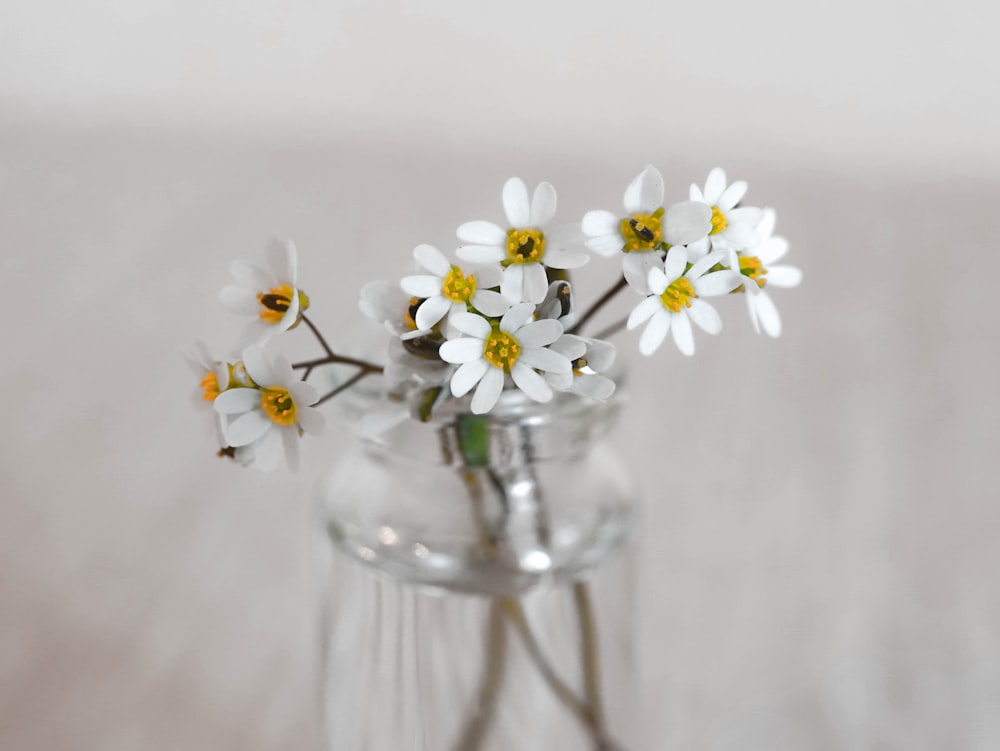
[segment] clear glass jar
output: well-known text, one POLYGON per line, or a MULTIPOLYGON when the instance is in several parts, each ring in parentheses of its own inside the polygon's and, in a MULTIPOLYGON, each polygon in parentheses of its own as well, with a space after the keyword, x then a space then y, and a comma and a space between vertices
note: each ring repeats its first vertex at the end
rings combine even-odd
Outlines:
POLYGON ((376 413, 387 430, 363 432, 348 455, 321 481, 318 496, 327 549, 340 553, 326 562, 329 582, 323 631, 326 665, 323 701, 329 749, 511 750, 621 749, 632 730, 632 620, 634 573, 629 556, 617 557, 634 527, 634 494, 627 470, 606 439, 620 408, 621 394, 605 405, 564 393, 541 405, 511 390, 486 417, 469 414, 467 401, 447 401, 426 423, 417 418, 419 403, 381 401, 357 392, 340 406, 354 425, 376 413))

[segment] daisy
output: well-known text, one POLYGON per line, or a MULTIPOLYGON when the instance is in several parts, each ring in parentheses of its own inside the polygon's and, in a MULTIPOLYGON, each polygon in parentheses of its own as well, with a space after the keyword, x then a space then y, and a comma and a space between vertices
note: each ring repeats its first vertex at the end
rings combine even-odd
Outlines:
POLYGON ((608 342, 569 334, 565 334, 549 347, 568 358, 571 362, 572 372, 548 373, 544 377, 554 389, 560 391, 570 391, 598 401, 606 401, 615 390, 615 382, 600 373, 611 367, 615 358, 615 347, 608 342))
POLYGON ((581 228, 586 237, 585 246, 602 256, 611 257, 622 251, 623 272, 630 285, 644 292, 649 269, 663 261, 661 252, 666 246, 687 245, 707 237, 711 229, 712 210, 702 202, 686 201, 663 209, 664 183, 661 173, 650 164, 627 186, 623 201, 627 216, 623 218, 609 211, 600 210, 590 211, 583 217, 581 228))
POLYGON ((510 308, 511 302, 501 294, 490 289, 501 285, 502 271, 498 265, 484 266, 472 272, 466 273, 459 267, 450 263, 442 253, 432 246, 424 244, 414 249, 414 257, 430 275, 409 276, 402 279, 400 285, 404 292, 424 300, 415 314, 415 324, 418 329, 430 329, 446 316, 469 311, 469 306, 489 317, 500 317, 510 308))
POLYGON ((243 330, 234 345, 234 351, 240 351, 255 343, 261 344, 274 335, 294 327, 300 321, 302 312, 309 307, 309 299, 297 286, 297 250, 291 241, 283 242, 273 239, 269 242, 266 252, 269 269, 238 260, 232 263, 230 270, 237 283, 223 288, 218 296, 224 305, 234 311, 254 318, 243 330))
POLYGON ((660 346, 668 331, 672 331, 674 342, 683 354, 692 355, 694 351, 691 320, 709 334, 717 334, 721 329, 721 320, 715 309, 701 298, 726 294, 741 284, 742 277, 738 273, 726 269, 706 274, 715 264, 726 258, 726 252, 720 251, 711 253, 687 268, 687 250, 679 246, 670 249, 662 266, 651 269, 647 283, 651 294, 634 308, 627 321, 627 328, 631 330, 648 321, 639 343, 640 353, 650 355, 660 346))
POLYGON ((498 322, 491 322, 477 314, 463 313, 452 317, 453 325, 467 336, 445 342, 440 349, 441 359, 460 366, 451 378, 451 393, 460 398, 478 384, 471 405, 472 413, 485 414, 495 405, 504 387, 507 374, 511 377, 515 386, 536 402, 547 402, 553 397, 552 389, 536 369, 552 373, 569 372, 572 368, 567 357, 548 348, 564 331, 559 321, 550 319, 534 320, 535 304, 521 303, 513 306, 498 322))
POLYGON ((547 233, 542 229, 555 215, 557 200, 555 189, 549 182, 542 182, 536 188, 530 202, 526 185, 518 178, 512 178, 504 184, 502 198, 509 229, 504 229, 489 221, 466 222, 459 227, 457 233, 459 240, 470 244, 459 248, 456 253, 460 259, 473 263, 501 263, 504 268, 499 291, 514 303, 524 302, 541 303, 549 286, 545 268, 570 269, 584 265, 589 258, 582 251, 566 250, 570 237, 559 232, 547 233))
POLYGON ((298 439, 303 432, 319 434, 324 426, 324 416, 316 409, 310 406, 318 400, 318 394, 312 386, 298 379, 286 359, 279 355, 269 359, 260 346, 253 346, 244 351, 243 360, 253 387, 229 389, 218 396, 214 403, 216 411, 227 418, 223 433, 229 447, 252 447, 254 466, 265 471, 273 470, 284 455, 289 467, 294 471, 298 466, 299 452, 298 439))
POLYGON ((757 228, 761 243, 754 249, 755 255, 730 250, 729 265, 732 270, 738 270, 743 278, 743 284, 733 292, 744 291, 752 324, 757 334, 762 330, 773 338, 781 334, 781 319, 773 302, 763 289, 766 284, 785 288, 796 287, 802 281, 802 272, 796 267, 784 265, 771 265, 780 259, 788 252, 788 243, 785 238, 773 235, 777 215, 773 209, 764 209, 761 221, 757 228))
POLYGON ((423 329, 417 328, 416 317, 425 299, 405 294, 398 285, 394 285, 382 280, 375 280, 364 285, 360 291, 359 308, 368 319, 384 327, 393 335, 403 340, 415 339, 433 333, 430 327, 423 329))
POLYGON ((568 281, 558 280, 550 284, 545 297, 538 307, 535 315, 537 319, 553 319, 559 321, 563 326, 564 330, 571 328, 576 322, 574 299, 571 286, 568 281))
POLYGON ((744 181, 737 181, 728 186, 724 169, 716 167, 710 171, 703 190, 695 184, 690 185, 689 197, 693 201, 701 202, 711 207, 711 231, 708 238, 697 243, 688 251, 697 254, 707 252, 709 245, 714 250, 725 248, 754 249, 760 240, 756 228, 761 220, 762 214, 761 209, 752 207, 737 207, 748 189, 748 184, 744 181))

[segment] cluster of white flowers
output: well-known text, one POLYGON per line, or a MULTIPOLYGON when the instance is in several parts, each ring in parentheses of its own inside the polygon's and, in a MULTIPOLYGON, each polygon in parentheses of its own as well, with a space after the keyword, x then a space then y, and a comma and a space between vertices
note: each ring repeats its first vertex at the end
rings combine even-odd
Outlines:
POLYGON ((505 389, 517 389, 533 401, 548 402, 556 392, 572 392, 588 399, 607 400, 616 386, 606 374, 615 359, 615 347, 608 341, 581 335, 578 330, 613 296, 626 288, 639 298, 622 327, 630 330, 645 325, 637 345, 641 354, 652 355, 670 333, 679 351, 690 356, 695 348, 692 324, 710 335, 721 332, 721 315, 705 298, 743 292, 754 329, 776 337, 781 331, 780 317, 764 286, 792 287, 802 280, 797 268, 773 264, 788 251, 787 241, 774 235, 775 211, 740 205, 749 187, 742 180, 729 184, 722 169, 712 169, 703 187, 691 185, 687 200, 664 206, 664 181, 658 170, 649 165, 625 188, 624 211, 590 210, 578 224, 553 225, 558 200, 553 185, 542 181, 531 194, 523 181, 512 177, 502 188, 502 203, 506 222, 470 221, 457 228, 456 262, 431 245, 419 244, 413 252, 416 273, 394 282, 373 281, 361 289, 360 310, 392 335, 385 368, 335 354, 305 315, 310 299, 298 288, 296 248, 290 243, 273 243, 268 249, 269 269, 237 261, 231 268, 237 284, 221 290, 222 303, 252 319, 238 339, 233 361, 214 361, 203 348, 192 360, 202 377, 203 399, 213 405, 223 451, 241 462, 267 469, 277 464, 283 451, 292 466, 297 460, 297 439, 303 432, 318 433, 323 421, 313 406, 322 398, 305 380, 316 365, 345 362, 360 369, 343 388, 370 373, 382 372, 388 389, 414 386, 437 393, 435 403, 473 393, 467 409, 478 415, 492 411, 505 389), (590 261, 588 250, 605 258, 620 256, 621 268, 610 291, 581 315, 576 309, 569 272, 590 261), (272 336, 293 329, 305 319, 328 356, 294 366, 264 350, 272 336))

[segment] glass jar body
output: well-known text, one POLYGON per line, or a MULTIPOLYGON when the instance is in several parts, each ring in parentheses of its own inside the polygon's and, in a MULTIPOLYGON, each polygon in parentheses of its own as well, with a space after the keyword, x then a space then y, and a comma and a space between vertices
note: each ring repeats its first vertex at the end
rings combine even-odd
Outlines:
POLYGON ((546 405, 508 397, 487 417, 456 410, 424 423, 409 417, 376 435, 366 435, 320 484, 319 505, 329 557, 325 623, 324 709, 329 748, 400 749, 551 749, 620 748, 632 729, 633 558, 619 554, 634 527, 634 496, 627 471, 606 439, 619 405, 585 402, 567 394, 546 405))

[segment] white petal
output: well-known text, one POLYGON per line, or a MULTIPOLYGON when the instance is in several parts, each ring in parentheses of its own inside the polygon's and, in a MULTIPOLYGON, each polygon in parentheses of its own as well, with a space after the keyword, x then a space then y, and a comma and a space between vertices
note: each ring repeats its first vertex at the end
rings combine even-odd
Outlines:
POLYGON ((689 243, 686 247, 688 252, 688 260, 693 263, 702 258, 708 253, 711 247, 711 239, 707 236, 693 243, 689 243))
POLYGON ((586 213, 583 218, 581 224, 581 228, 585 236, 592 238, 597 238, 609 235, 615 235, 619 232, 620 224, 620 219, 614 213, 604 210, 594 210, 586 213))
POLYGON ((668 282, 672 282, 684 274, 687 263, 687 250, 682 246, 674 246, 669 249, 667 253, 663 270, 668 282))
POLYGON ((281 430, 277 428, 265 433, 253 446, 252 460, 254 467, 261 471, 270 472, 277 468, 283 459, 287 457, 281 430))
POLYGON ((729 246, 742 251, 750 251, 757 247, 759 243, 759 238, 756 232, 750 225, 741 223, 731 223, 723 232, 712 238, 721 240, 729 246))
POLYGON ((311 407, 297 408, 297 422, 304 432, 313 435, 321 435, 325 426, 325 416, 318 409, 311 407))
POLYGON ((510 227, 517 228, 524 228, 530 226, 531 214, 527 187, 521 179, 515 177, 509 179, 503 187, 502 196, 504 211, 510 227))
POLYGON ((698 185, 691 183, 689 190, 689 199, 692 201, 707 203, 701 189, 698 185))
POLYGON ((590 344, 589 351, 587 356, 588 366, 592 369, 598 372, 602 372, 610 368, 614 361, 616 356, 616 348, 611 343, 599 340, 590 340, 590 344))
POLYGON ((235 312, 246 315, 256 315, 260 310, 260 304, 256 293, 245 287, 235 286, 227 286, 220 291, 219 298, 222 304, 229 309, 235 312))
POLYGON ((766 293, 762 292, 756 297, 756 312, 763 330, 771 337, 779 337, 782 328, 780 316, 774 304, 770 298, 766 293))
POLYGON ((297 288, 292 287, 292 297, 288 307, 276 327, 280 331, 286 331, 292 327, 299 318, 301 301, 297 288))
POLYGON ((726 175, 722 168, 716 167, 710 171, 705 184, 704 194, 705 202, 712 206, 717 206, 719 199, 726 187, 726 175))
POLYGON ((298 473, 300 466, 300 455, 299 436, 296 430, 289 426, 282 428, 276 432, 280 434, 282 440, 286 464, 291 473, 298 473))
POLYGON ((535 310, 535 305, 531 303, 527 302, 513 305, 500 321, 499 328, 505 332, 514 334, 532 318, 535 310))
POLYGON ((565 334, 550 346, 551 350, 557 352, 571 361, 583 356, 587 350, 587 342, 592 340, 587 340, 578 336, 569 334, 565 334))
POLYGON ((518 363, 522 363, 526 366, 552 373, 571 373, 572 367, 570 360, 566 356, 547 348, 524 349, 518 359, 518 363))
POLYGON ((711 207, 704 203, 696 201, 688 201, 672 205, 665 213, 663 224, 664 228, 663 235, 664 241, 671 245, 687 245, 706 237, 712 229, 711 221, 712 213, 711 207))
POLYGON ((694 280, 693 284, 696 294, 703 297, 717 296, 728 293, 742 285, 744 277, 740 274, 729 270, 722 270, 704 275, 694 280))
POLYGON ((788 241, 782 236, 763 239, 756 250, 756 255, 765 266, 769 266, 783 257, 788 252, 789 246, 788 241))
POLYGON ((544 261, 546 266, 557 269, 573 269, 581 267, 589 262, 590 258, 587 254, 581 251, 571 250, 547 250, 545 254, 544 261))
POLYGON ((551 318, 528 322, 514 332, 518 341, 524 348, 544 347, 554 342, 563 334, 563 325, 558 321, 551 318))
POLYGON ((671 330, 674 341, 679 350, 684 354, 690 356, 694 354, 694 342, 690 323, 683 308, 679 313, 675 314, 672 318, 671 330))
POLYGON ((426 270, 439 277, 444 278, 451 270, 451 262, 436 248, 427 244, 421 244, 416 247, 413 252, 414 257, 426 270))
MULTIPOLYGON (((693 281, 699 278, 707 272, 714 266, 719 263, 731 263, 736 250, 720 250, 707 255, 694 262, 685 275, 689 279, 693 281)), ((739 266, 737 257, 736 264, 737 271, 739 266)))
POLYGON ((297 250, 293 242, 271 237, 265 251, 269 267, 272 273, 279 281, 295 286, 297 279, 297 250))
POLYGON ((475 275, 476 281, 477 289, 486 289, 499 287, 502 277, 503 268, 493 263, 492 264, 480 266, 467 270, 463 270, 466 275, 471 274, 475 275))
POLYGON ((501 294, 503 295, 513 303, 521 303, 524 299, 524 265, 516 264, 508 267, 504 270, 500 288, 501 294))
POLYGON ((455 251, 459 259, 471 263, 498 263, 506 258, 506 250, 498 244, 496 245, 468 245, 460 247, 455 251))
POLYGON ((605 257, 610 257, 615 255, 623 249, 624 239, 617 233, 589 239, 584 243, 586 248, 605 257))
POLYGON ((662 206, 664 191, 664 183, 661 173, 654 167, 649 165, 630 183, 625 192, 623 200, 626 212, 630 214, 649 214, 662 206))
POLYGON ((646 321, 659 311, 663 310, 662 302, 658 296, 650 296, 641 302, 633 309, 628 318, 626 326, 628 330, 632 330, 636 328, 646 321))
POLYGON ((738 204, 746 194, 749 185, 744 181, 736 181, 727 187, 722 193, 716 203, 721 211, 726 212, 730 210, 738 204))
POLYGON ((477 245, 496 246, 506 245, 507 235, 505 230, 494 223, 486 221, 471 221, 460 225, 457 231, 457 238, 466 243, 477 245))
POLYGON ((601 375, 585 375, 576 379, 575 391, 586 397, 602 402, 606 401, 615 392, 615 383, 610 379, 601 375))
POLYGON ((640 353, 647 356, 656 351, 664 339, 671 325, 671 317, 661 306, 661 310, 656 312, 647 325, 640 338, 639 347, 640 353))
POLYGON ((476 310, 485 315, 491 317, 499 317, 505 314, 509 309, 511 305, 510 301, 500 293, 489 290, 480 290, 473 296, 471 301, 476 310))
POLYGON ((801 283, 803 276, 801 270, 796 267, 782 265, 767 268, 767 282, 775 286, 784 288, 797 286, 801 283))
POLYGON ((214 400, 213 407, 219 414, 242 414, 257 409, 261 403, 261 394, 259 390, 250 388, 234 388, 223 392, 214 400))
POLYGON ((669 285, 671 281, 665 273, 662 267, 658 265, 651 268, 647 274, 647 286, 652 294, 657 295, 661 295, 669 285))
POLYGON ((249 346, 265 343, 271 336, 278 332, 278 328, 273 324, 268 323, 259 318, 257 318, 248 323, 243 329, 237 337, 233 345, 232 352, 236 353, 237 357, 249 346))
POLYGON ((276 384, 275 374, 270 360, 265 353, 263 347, 259 346, 253 346, 247 348, 243 353, 242 358, 248 374, 253 381, 260 386, 271 386, 276 384))
MULTIPOLYGON (((524 301, 536 304, 543 302, 548 290, 548 281, 545 267, 539 263, 523 265, 523 293, 524 301)), ((546 252, 546 256, 550 255, 546 252)))
POLYGON ((452 302, 448 299, 440 295, 436 295, 425 300, 418 308, 414 320, 417 328, 421 330, 430 329, 452 310, 452 302))
POLYGON ((443 361, 455 364, 463 364, 483 357, 484 351, 484 342, 478 338, 463 337, 444 342, 439 348, 439 356, 443 361))
POLYGON ((309 408, 319 400, 319 394, 316 388, 310 384, 297 379, 294 383, 290 383, 286 387, 298 408, 309 408))
POLYGON ((230 271, 233 277, 241 284, 253 290, 259 291, 268 290, 273 287, 278 286, 278 280, 262 268, 239 260, 234 260, 230 266, 230 271))
POLYGON ((658 268, 662 271, 662 255, 658 252, 631 252, 622 254, 622 271, 629 286, 641 295, 645 296, 651 292, 662 293, 662 289, 657 292, 648 288, 648 276, 651 269, 658 268))
POLYGON ((745 295, 746 302, 751 322, 754 330, 757 334, 761 333, 760 325, 756 305, 758 295, 753 296, 749 295, 745 295))
POLYGON ((540 227, 551 221, 555 214, 557 206, 557 196, 554 187, 548 182, 538 183, 533 195, 530 212, 530 225, 536 227, 540 227))
POLYGON ((698 327, 710 334, 717 334, 721 331, 722 323, 721 318, 715 308, 705 301, 695 298, 690 301, 690 306, 687 310, 687 314, 691 321, 695 323, 698 327))
POLYGON ((426 275, 416 275, 402 278, 400 282, 400 288, 409 295, 424 298, 429 298, 433 296, 441 294, 442 286, 442 277, 426 275))
POLYGON ((484 414, 494 407, 503 389, 504 383, 504 373, 500 369, 487 365, 487 370, 480 381, 471 404, 471 411, 475 414, 484 414))
POLYGON ((533 400, 539 402, 549 402, 553 395, 552 389, 542 376, 526 365, 518 361, 511 369, 511 376, 515 384, 523 393, 533 400))
POLYGON ((574 384, 575 377, 571 370, 568 371, 555 373, 545 373, 544 377, 546 381, 554 390, 561 391, 566 391, 571 389, 574 384))
POLYGON ((457 397, 463 396, 475 386, 483 377, 487 370, 496 370, 491 365, 481 358, 464 363, 456 370, 452 377, 450 385, 452 394, 457 397))
POLYGON ((261 410, 257 409, 243 414, 227 425, 224 430, 227 443, 231 446, 236 447, 247 445, 255 441, 267 432, 274 424, 261 410))
POLYGON ((464 333, 484 341, 491 331, 491 325, 481 316, 470 313, 460 313, 450 317, 450 324, 463 333, 464 333))

